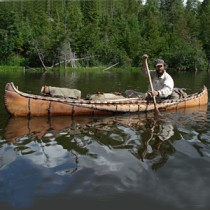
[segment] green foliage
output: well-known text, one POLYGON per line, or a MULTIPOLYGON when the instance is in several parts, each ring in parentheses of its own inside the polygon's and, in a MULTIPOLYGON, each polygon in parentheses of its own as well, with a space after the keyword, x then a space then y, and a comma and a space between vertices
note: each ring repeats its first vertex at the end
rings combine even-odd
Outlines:
POLYGON ((193 71, 197 69, 201 69, 200 70, 206 67, 205 63, 203 63, 206 57, 202 50, 203 49, 199 46, 196 47, 196 43, 192 43, 182 40, 176 40, 176 45, 172 46, 174 47, 169 49, 171 50, 166 51, 161 54, 161 57, 165 59, 170 66, 168 67, 178 70, 186 70, 193 71))
POLYGON ((202 4, 199 12, 199 16, 200 28, 199 33, 200 31, 200 36, 199 36, 202 41, 204 48, 206 54, 210 63, 210 35, 209 37, 210 31, 210 26, 209 28, 210 22, 210 0, 204 0, 202 4))
POLYGON ((210 30, 208 26, 210 25, 210 0, 204 0, 202 4, 197 0, 188 0, 185 6, 181 0, 148 0, 143 5, 142 1, 130 0, 110 0, 76 1, 62 0, 58 1, 52 0, 37 1, 34 0, 30 1, 22 1, 0 2, 0 65, 20 65, 34 67, 56 67, 63 66, 67 67, 106 66, 112 65, 118 62, 118 66, 139 66, 139 58, 142 54, 147 53, 153 58, 161 57, 167 61, 171 68, 175 68, 181 70, 192 70, 205 68, 210 57, 210 30))

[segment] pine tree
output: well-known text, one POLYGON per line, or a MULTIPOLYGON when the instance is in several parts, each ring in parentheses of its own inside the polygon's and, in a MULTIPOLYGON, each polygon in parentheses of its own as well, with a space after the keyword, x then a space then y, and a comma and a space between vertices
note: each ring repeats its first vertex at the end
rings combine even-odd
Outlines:
POLYGON ((159 1, 155 0, 148 0, 145 5, 143 16, 147 18, 142 19, 142 36, 145 41, 144 42, 143 47, 147 53, 151 55, 152 57, 158 54, 161 54, 161 52, 167 50, 168 47, 164 36, 163 35, 163 24, 162 17, 160 11, 160 5, 159 1))
POLYGON ((190 35, 193 37, 198 37, 199 33, 199 17, 198 19, 199 15, 198 15, 200 4, 201 4, 200 1, 196 0, 187 0, 185 10, 185 16, 189 30, 190 30, 190 35))

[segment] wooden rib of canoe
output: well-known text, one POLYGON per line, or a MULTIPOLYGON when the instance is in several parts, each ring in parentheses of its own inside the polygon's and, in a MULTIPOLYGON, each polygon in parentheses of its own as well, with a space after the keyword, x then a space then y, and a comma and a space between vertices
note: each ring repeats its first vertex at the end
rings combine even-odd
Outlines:
MULTIPOLYGON (((29 117, 38 116, 65 116, 69 115, 73 116, 84 115, 112 115, 118 113, 131 113, 146 112, 154 110, 154 104, 152 101, 148 101, 137 98, 128 98, 108 100, 96 100, 74 99, 65 99, 52 97, 48 97, 40 95, 35 95, 22 92, 18 90, 12 82, 6 84, 5 89, 4 102, 5 100, 5 106, 10 115, 15 116, 29 117)), ((163 100, 157 104, 157 108, 161 111, 184 109, 192 107, 205 105, 208 104, 208 91, 205 85, 201 91, 190 95, 187 98, 175 100, 163 100)))

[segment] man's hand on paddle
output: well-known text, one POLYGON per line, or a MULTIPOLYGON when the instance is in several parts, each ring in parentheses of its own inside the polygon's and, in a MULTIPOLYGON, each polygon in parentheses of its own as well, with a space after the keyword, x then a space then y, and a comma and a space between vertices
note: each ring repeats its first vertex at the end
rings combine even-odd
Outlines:
POLYGON ((149 56, 146 54, 145 54, 141 57, 143 60, 148 59, 149 56))
POLYGON ((154 90, 150 92, 151 95, 156 97, 157 96, 159 95, 158 91, 154 90))

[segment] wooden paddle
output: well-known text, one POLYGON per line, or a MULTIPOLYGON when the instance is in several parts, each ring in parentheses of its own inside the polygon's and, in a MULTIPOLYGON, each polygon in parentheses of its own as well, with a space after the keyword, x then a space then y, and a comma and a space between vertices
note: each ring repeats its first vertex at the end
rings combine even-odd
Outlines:
MULTIPOLYGON (((148 63, 147 62, 147 58, 145 58, 145 65, 147 72, 149 80, 151 90, 153 93, 154 90, 152 82, 151 77, 149 70, 148 63)), ((154 108, 156 114, 160 114, 159 110, 158 110, 155 96, 151 96, 153 97, 154 106, 155 110, 154 108)))

